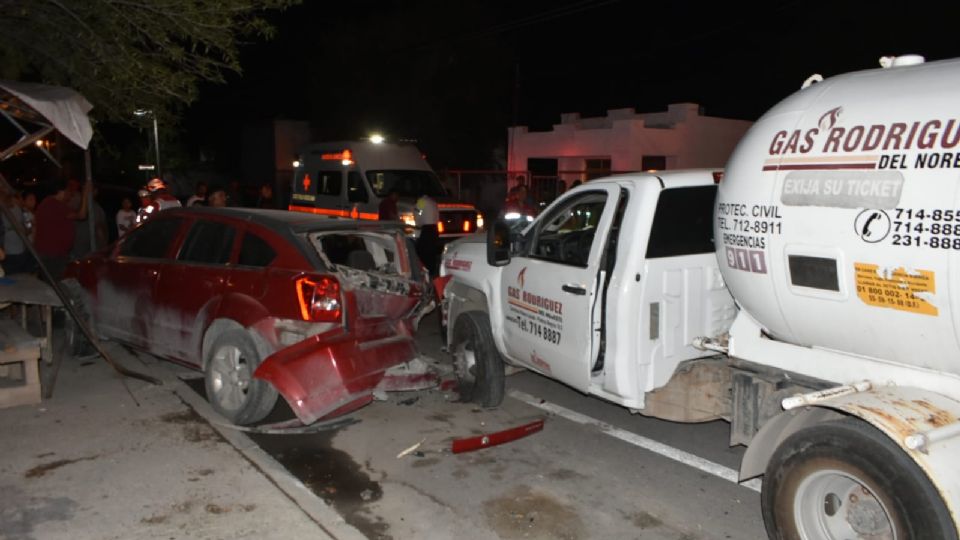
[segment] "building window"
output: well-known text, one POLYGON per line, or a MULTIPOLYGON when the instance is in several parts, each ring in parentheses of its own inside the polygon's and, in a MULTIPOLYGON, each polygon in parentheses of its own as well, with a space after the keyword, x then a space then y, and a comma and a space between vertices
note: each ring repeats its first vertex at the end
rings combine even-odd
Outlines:
POLYGON ((586 180, 608 176, 611 171, 611 159, 607 158, 601 158, 597 159, 585 159, 585 170, 586 180))
POLYGON ((660 170, 665 170, 667 167, 666 160, 666 156, 645 156, 642 157, 641 168, 643 171, 660 170))

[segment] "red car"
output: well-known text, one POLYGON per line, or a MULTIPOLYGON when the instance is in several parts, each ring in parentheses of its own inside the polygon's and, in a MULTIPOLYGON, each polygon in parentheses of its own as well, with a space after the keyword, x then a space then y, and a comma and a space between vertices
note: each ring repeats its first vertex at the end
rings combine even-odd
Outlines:
MULTIPOLYGON (((237 424, 256 423, 270 412, 280 392, 303 424, 354 410, 371 401, 374 389, 398 382, 384 377, 386 372, 419 356, 412 336, 421 316, 432 308, 432 289, 411 244, 398 224, 344 220, 273 210, 191 208, 166 210, 104 250, 72 263, 67 270, 68 287, 80 291, 79 299, 98 334, 203 371, 208 398, 216 410, 237 424)), ((406 381, 424 382, 405 371, 406 381)))

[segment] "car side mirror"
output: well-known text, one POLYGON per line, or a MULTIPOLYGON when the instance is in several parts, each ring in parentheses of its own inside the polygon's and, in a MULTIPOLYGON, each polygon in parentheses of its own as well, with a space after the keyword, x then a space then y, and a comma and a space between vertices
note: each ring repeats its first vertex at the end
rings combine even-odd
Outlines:
POLYGON ((496 220, 487 232, 487 263, 492 266, 498 267, 508 265, 511 259, 511 243, 512 238, 511 231, 507 223, 501 220, 496 220))

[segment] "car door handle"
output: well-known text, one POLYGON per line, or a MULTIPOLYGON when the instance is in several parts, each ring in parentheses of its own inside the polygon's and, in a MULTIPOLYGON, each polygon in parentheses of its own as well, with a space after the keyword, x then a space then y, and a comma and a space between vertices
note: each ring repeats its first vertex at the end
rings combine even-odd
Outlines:
POLYGON ((564 284, 562 287, 562 290, 569 293, 577 295, 586 295, 587 292, 585 288, 577 285, 564 284))

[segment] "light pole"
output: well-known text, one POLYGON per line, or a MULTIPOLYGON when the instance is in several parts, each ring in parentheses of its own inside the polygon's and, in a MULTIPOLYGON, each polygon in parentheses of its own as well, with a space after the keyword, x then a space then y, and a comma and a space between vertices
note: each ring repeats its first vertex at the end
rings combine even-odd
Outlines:
POLYGON ((158 136, 158 127, 157 118, 154 111, 145 109, 137 109, 132 113, 136 116, 141 118, 148 115, 152 118, 153 126, 153 132, 155 152, 156 176, 162 178, 160 163, 159 141, 158 136))

